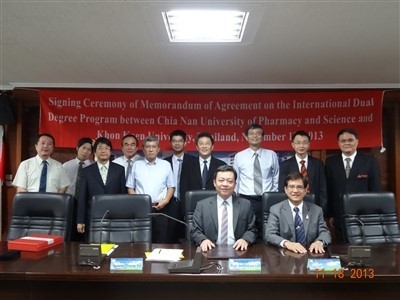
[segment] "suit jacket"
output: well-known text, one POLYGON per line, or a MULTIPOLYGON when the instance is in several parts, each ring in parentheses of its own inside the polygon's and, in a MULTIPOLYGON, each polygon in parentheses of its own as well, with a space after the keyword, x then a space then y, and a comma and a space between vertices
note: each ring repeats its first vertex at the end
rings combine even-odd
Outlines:
POLYGON ((82 170, 79 192, 78 202, 77 223, 80 224, 84 224, 88 225, 90 218, 91 201, 94 195, 103 194, 126 194, 127 192, 125 174, 125 170, 123 166, 110 162, 106 182, 104 185, 97 163, 94 163, 82 170))
MULTIPOLYGON (((269 243, 278 246, 284 240, 288 240, 295 243, 296 238, 293 214, 288 200, 285 200, 271 207, 264 239, 269 243)), ((322 208, 315 204, 303 201, 303 210, 302 214, 306 238, 307 245, 309 245, 317 240, 325 242, 327 246, 331 241, 331 237, 324 220, 322 208)))
MULTIPOLYGON (((190 168, 195 162, 196 158, 193 156, 185 153, 183 157, 182 167, 181 171, 181 175, 178 179, 180 183, 179 186, 180 189, 179 194, 181 198, 180 200, 183 202, 184 202, 185 196, 186 191, 182 187, 181 178, 184 177, 183 174, 187 174, 188 172, 186 169, 190 168)), ((172 155, 165 158, 165 160, 169 162, 171 164, 172 170, 173 168, 172 157, 174 157, 172 155)))
POLYGON ((341 218, 342 210, 341 195, 345 193, 357 192, 367 192, 372 191, 377 192, 381 191, 380 169, 377 160, 372 156, 370 156, 357 152, 350 171, 349 178, 346 178, 345 168, 341 153, 327 158, 325 163, 327 180, 328 202, 328 217, 335 217, 335 226, 341 228, 341 218))
MULTIPOLYGON (((202 190, 202 175, 200 171, 200 165, 199 158, 195 157, 190 163, 185 166, 185 168, 182 168, 181 175, 180 190, 181 188, 181 195, 185 195, 187 191, 192 190, 202 190)), ((206 190, 215 190, 213 183, 213 177, 216 170, 219 166, 226 165, 225 162, 212 156, 211 157, 210 164, 208 170, 206 186, 206 190)))
MULTIPOLYGON (((196 208, 194 212, 193 219, 194 224, 191 233, 191 239, 198 245, 205 239, 209 239, 215 244, 218 238, 218 219, 217 196, 213 196, 202 200, 197 203, 196 208)), ((232 200, 233 210, 233 224, 235 240, 242 238, 243 239, 250 243, 254 243, 257 233, 255 226, 255 216, 249 200, 233 196, 232 200)))
MULTIPOLYGON (((326 218, 328 209, 327 190, 325 171, 324 166, 322 161, 318 159, 308 155, 308 161, 307 172, 309 184, 310 192, 315 195, 315 203, 322 207, 324 215, 326 218)), ((279 178, 279 191, 284 193, 284 182, 287 175, 293 172, 299 172, 298 162, 294 156, 282 162, 280 167, 279 178)))

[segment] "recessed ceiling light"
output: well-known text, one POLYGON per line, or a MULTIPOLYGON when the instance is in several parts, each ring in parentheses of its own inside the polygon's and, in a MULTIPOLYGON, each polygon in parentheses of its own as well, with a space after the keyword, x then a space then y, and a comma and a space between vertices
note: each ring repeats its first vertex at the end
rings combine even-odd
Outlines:
POLYGON ((202 42, 206 43, 217 42, 240 42, 243 36, 245 27, 249 13, 245 12, 229 10, 172 10, 174 11, 162 12, 162 14, 170 42, 202 42))

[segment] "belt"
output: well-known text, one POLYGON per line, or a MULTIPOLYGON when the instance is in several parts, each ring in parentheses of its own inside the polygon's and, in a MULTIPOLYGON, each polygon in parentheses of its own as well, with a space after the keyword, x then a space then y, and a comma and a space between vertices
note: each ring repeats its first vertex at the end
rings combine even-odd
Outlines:
POLYGON ((239 198, 240 197, 250 200, 260 201, 262 200, 262 196, 260 195, 249 195, 239 194, 239 198))

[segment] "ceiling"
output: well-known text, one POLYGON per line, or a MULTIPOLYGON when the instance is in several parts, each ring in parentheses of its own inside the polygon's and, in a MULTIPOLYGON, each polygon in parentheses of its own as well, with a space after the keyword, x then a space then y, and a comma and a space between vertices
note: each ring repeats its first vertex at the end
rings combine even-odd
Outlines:
POLYGON ((19 87, 131 88, 240 88, 244 89, 285 88, 400 88, 400 68, 399 1, 334 1, 330 0, 308 1, 108 1, 91 0, 37 1, 3 0, 1 4, 1 45, 0 88, 4 90, 19 87), (203 44, 169 43, 161 15, 162 11, 179 8, 224 8, 245 10, 250 12, 246 30, 242 44, 203 44))

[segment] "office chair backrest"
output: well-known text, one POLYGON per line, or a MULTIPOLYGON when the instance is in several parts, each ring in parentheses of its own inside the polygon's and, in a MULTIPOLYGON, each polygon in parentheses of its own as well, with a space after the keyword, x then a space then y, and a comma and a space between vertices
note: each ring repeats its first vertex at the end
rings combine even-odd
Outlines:
POLYGON ((103 194, 94 196, 92 200, 90 225, 89 234, 89 241, 93 243, 118 243, 122 242, 139 243, 148 243, 152 241, 152 225, 150 213, 151 211, 151 196, 144 194, 137 194, 133 195, 127 194, 103 194))
POLYGON ((11 221, 7 239, 12 240, 33 234, 46 234, 63 236, 65 241, 69 241, 70 237, 72 223, 73 201, 72 195, 66 194, 34 192, 25 192, 21 193, 17 193, 13 200, 13 205, 11 221))
POLYGON ((400 231, 397 216, 396 203, 394 194, 389 192, 373 192, 369 193, 347 193, 342 196, 343 222, 344 230, 346 241, 352 244, 364 244, 364 234, 366 244, 383 243, 400 243, 400 231))
MULTIPOLYGON (((286 193, 280 192, 265 192, 262 196, 262 201, 263 223, 263 239, 265 236, 266 228, 270 211, 270 208, 274 205, 284 200, 288 199, 286 193)), ((315 195, 311 193, 307 193, 304 198, 304 200, 313 203, 315 203, 315 195)))
POLYGON ((185 197, 185 220, 188 225, 189 225, 186 229, 186 237, 187 241, 191 242, 190 236, 190 232, 193 227, 193 214, 195 210, 198 201, 202 200, 209 197, 217 195, 215 190, 190 190, 192 191, 187 191, 185 197))

